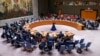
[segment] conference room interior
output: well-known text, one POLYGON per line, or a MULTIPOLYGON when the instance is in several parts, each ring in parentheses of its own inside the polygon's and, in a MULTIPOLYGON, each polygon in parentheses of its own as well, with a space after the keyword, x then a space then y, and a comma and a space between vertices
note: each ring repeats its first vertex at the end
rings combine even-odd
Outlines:
POLYGON ((4 0, 0 1, 0 8, 3 8, 1 9, 0 10, 0 56, 99 56, 100 54, 100 44, 99 46, 100 37, 99 39, 100 33, 100 7, 100 1, 96 0, 90 0, 92 1, 84 0, 67 0, 69 1, 63 0, 28 0, 30 1, 24 0, 8 0, 10 1, 8 1, 4 0))

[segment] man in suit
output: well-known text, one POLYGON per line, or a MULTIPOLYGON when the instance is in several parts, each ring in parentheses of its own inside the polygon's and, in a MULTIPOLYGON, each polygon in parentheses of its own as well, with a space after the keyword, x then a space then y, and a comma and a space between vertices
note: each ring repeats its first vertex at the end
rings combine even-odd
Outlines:
POLYGON ((58 38, 63 38, 64 36, 64 35, 61 30, 59 34, 58 33, 58 38))

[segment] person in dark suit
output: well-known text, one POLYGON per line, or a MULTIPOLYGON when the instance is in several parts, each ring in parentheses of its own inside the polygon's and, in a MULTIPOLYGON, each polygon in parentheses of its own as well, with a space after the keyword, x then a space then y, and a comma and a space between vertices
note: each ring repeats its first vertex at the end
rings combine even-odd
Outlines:
POLYGON ((64 35, 61 30, 59 34, 58 33, 58 38, 63 38, 64 36, 64 35))
POLYGON ((40 50, 44 50, 44 49, 46 45, 46 38, 42 38, 40 43, 39 48, 40 50))
POLYGON ((35 39, 36 41, 40 42, 41 37, 42 35, 38 32, 36 32, 35 39))
POLYGON ((46 35, 46 39, 47 41, 48 37, 50 37, 49 33, 47 33, 46 35))

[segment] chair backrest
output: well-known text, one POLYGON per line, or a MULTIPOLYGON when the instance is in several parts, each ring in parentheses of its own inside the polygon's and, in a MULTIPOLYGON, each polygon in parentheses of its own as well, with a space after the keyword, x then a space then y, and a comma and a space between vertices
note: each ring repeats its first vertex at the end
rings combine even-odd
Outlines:
POLYGON ((35 40, 31 40, 31 44, 34 45, 38 44, 37 43, 35 40))
POLYGON ((64 44, 67 46, 68 46, 73 42, 69 41, 66 41, 64 44))
POLYGON ((48 37, 48 41, 54 41, 54 38, 52 37, 48 37))
POLYGON ((79 40, 75 40, 74 44, 75 42, 75 45, 79 43, 79 40))
POLYGON ((26 43, 25 48, 30 49, 32 49, 32 47, 31 43, 27 42, 26 41, 25 45, 26 43))
POLYGON ((40 42, 42 43, 39 45, 44 46, 46 45, 46 42, 40 42))
POLYGON ((88 42, 86 45, 86 47, 90 47, 91 43, 92 42, 88 42))
POLYGON ((53 46, 54 44, 54 42, 52 41, 48 41, 47 44, 49 46, 53 46))
POLYGON ((43 50, 46 45, 46 43, 45 42, 41 42, 39 45, 39 49, 42 50, 43 50))
POLYGON ((63 44, 63 42, 59 41, 58 40, 57 45, 59 45, 59 46, 63 44))
POLYGON ((66 45, 61 45, 60 47, 60 51, 64 51, 66 49, 65 46, 66 45))
POLYGON ((26 41, 22 42, 20 42, 20 45, 25 48, 30 49, 32 49, 33 48, 31 44, 32 43, 30 43, 26 41))
POLYGON ((24 42, 20 42, 20 45, 23 47, 25 47, 25 43, 24 42))
POLYGON ((80 49, 86 48, 85 47, 85 43, 81 43, 83 44, 80 44, 80 49))
POLYGON ((80 43, 83 43, 84 41, 84 39, 82 39, 81 38, 80 43))
POLYGON ((74 46, 73 45, 69 45, 67 49, 68 50, 72 50, 74 46))

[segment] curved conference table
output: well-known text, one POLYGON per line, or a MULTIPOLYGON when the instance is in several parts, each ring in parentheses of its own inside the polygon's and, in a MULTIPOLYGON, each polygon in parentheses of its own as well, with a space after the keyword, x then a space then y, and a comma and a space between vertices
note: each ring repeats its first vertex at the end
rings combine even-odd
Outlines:
POLYGON ((32 28, 43 25, 47 25, 55 23, 56 24, 61 25, 70 26, 76 28, 78 30, 82 30, 83 25, 79 23, 66 20, 40 20, 36 21, 29 23, 24 26, 24 29, 28 30, 32 30, 32 28))

